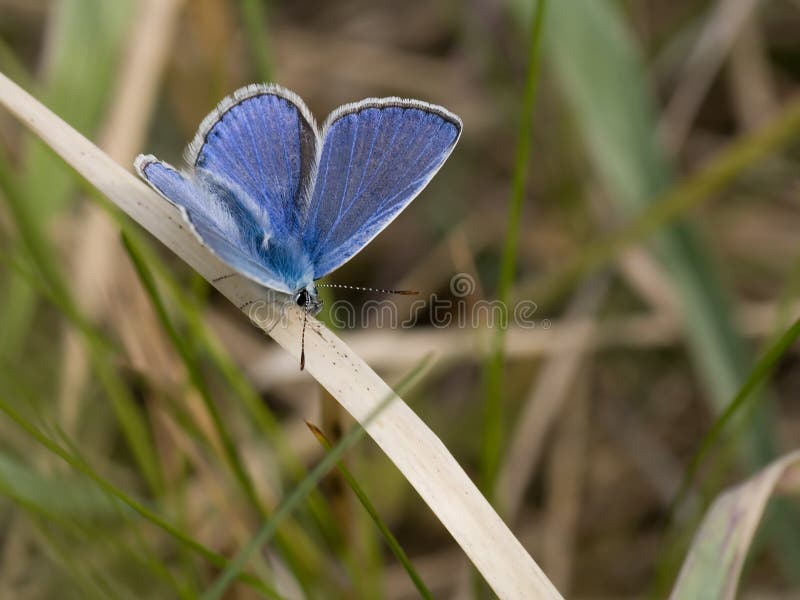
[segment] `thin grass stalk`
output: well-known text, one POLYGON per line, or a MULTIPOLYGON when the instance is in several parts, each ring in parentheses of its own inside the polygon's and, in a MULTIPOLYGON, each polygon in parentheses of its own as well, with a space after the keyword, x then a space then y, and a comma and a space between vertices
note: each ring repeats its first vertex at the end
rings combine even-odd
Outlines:
MULTIPOLYGON (((197 303, 182 290, 173 277, 169 276, 166 265, 159 258, 144 242, 138 238, 139 234, 122 216, 119 212, 108 207, 127 238, 135 241, 135 245, 145 264, 150 266, 164 284, 170 296, 177 304, 187 324, 187 334, 191 339, 188 343, 204 350, 237 400, 241 401, 261 432, 267 436, 274 447, 279 460, 288 473, 291 481, 298 484, 307 474, 306 467, 295 454, 288 442, 280 424, 247 379, 239 370, 217 339, 203 322, 201 310, 197 303)), ((318 523, 325 533, 330 536, 336 524, 323 498, 314 492, 309 498, 310 507, 318 523)), ((100 204, 107 204, 104 199, 98 198, 100 204)), ((97 196, 96 190, 93 195, 97 196)))
POLYGON ((698 170, 683 181, 650 202, 647 208, 618 231, 600 240, 588 243, 582 250, 536 281, 520 290, 519 297, 526 297, 533 294, 545 304, 561 296, 581 278, 605 266, 628 247, 648 239, 664 227, 673 223, 713 198, 738 177, 768 156, 782 149, 800 137, 800 97, 796 97, 785 104, 771 120, 760 128, 742 136, 727 146, 698 170))
POLYGON ((365 434, 365 426, 375 419, 397 398, 399 393, 404 393, 415 381, 425 369, 431 358, 427 356, 414 367, 401 381, 396 387, 397 393, 391 392, 376 406, 373 412, 364 419, 364 423, 357 423, 325 456, 303 481, 298 484, 273 515, 262 525, 249 543, 237 554, 211 587, 203 596, 202 600, 219 600, 235 577, 245 566, 250 557, 259 552, 261 548, 277 531, 280 524, 319 483, 322 479, 342 458, 346 452, 360 441, 365 434))
POLYGON ((542 32, 547 0, 538 0, 532 17, 525 88, 520 114, 507 228, 501 262, 497 293, 497 298, 503 311, 503 321, 495 328, 490 353, 484 371, 485 400, 484 405, 484 421, 481 460, 481 477, 484 491, 491 500, 503 447, 504 433, 503 378, 505 335, 508 322, 508 302, 515 275, 518 244, 522 212, 527 186, 532 133, 533 116, 538 86, 542 32))
MULTIPOLYGON (((101 476, 83 460, 68 452, 58 444, 49 438, 20 414, 8 401, 0 396, 0 410, 38 443, 50 452, 61 459, 71 467, 89 478, 102 490, 128 507, 148 521, 200 556, 219 568, 223 568, 227 565, 227 561, 224 557, 209 549, 180 530, 138 500, 134 499, 108 480, 101 476)), ((264 583, 246 574, 239 574, 239 579, 244 583, 272 597, 278 597, 264 583)))
MULTIPOLYGON (((94 0, 64 0, 55 4, 46 24, 42 75, 35 86, 68 117, 75 127, 84 132, 94 131, 108 96, 109 84, 115 69, 128 23, 131 0, 118 0, 98 3, 94 0), (75 64, 92 64, 92 69, 74 69, 75 64), (85 18, 88 11, 92 12, 92 19, 85 18), (101 21, 104 27, 96 26, 101 21)), ((66 205, 72 191, 70 176, 60 167, 57 159, 35 139, 24 139, 20 185, 27 198, 29 212, 44 223, 49 223, 57 212, 66 205)), ((34 317, 37 301, 30 288, 13 276, 7 279, 0 300, 0 351, 11 355, 23 346, 34 317)), ((33 78, 27 74, 23 81, 30 85, 33 78)))
POLYGON ((769 377, 774 372, 778 362, 800 336, 800 319, 797 319, 783 334, 768 347, 755 365, 739 391, 717 418, 708 432, 703 438, 700 446, 694 454, 685 472, 684 478, 669 511, 672 516, 679 508, 686 496, 703 460, 719 439, 723 432, 736 417, 740 415, 747 405, 753 394, 769 377))
MULTIPOLYGON (((141 283, 154 308, 162 327, 181 359, 188 373, 191 383, 199 393, 212 423, 216 435, 220 441, 225 460, 233 471, 234 476, 245 495, 261 519, 267 519, 270 512, 259 497, 254 484, 244 465, 236 444, 224 424, 219 410, 191 349, 173 323, 162 300, 154 278, 138 249, 130 237, 122 234, 123 245, 139 277, 141 283)), ((307 552, 304 561, 299 558, 302 553, 298 551, 294 536, 288 536, 283 532, 278 532, 277 539, 282 553, 295 571, 309 575, 308 563, 317 564, 321 561, 317 558, 312 561, 307 552)), ((300 577, 299 581, 304 582, 309 577, 300 577)), ((304 543, 306 548, 313 547, 308 543, 304 543)))
MULTIPOLYGON (((422 598, 432 600, 433 596, 426 586, 397 539, 385 523, 366 493, 343 462, 340 460, 336 462, 336 466, 355 495, 383 537, 393 554, 398 559, 422 598)), ((313 424, 306 422, 311 432, 327 452, 332 452, 333 446, 322 431, 313 424)))
MULTIPOLYGON (((134 400, 116 372, 112 369, 104 349, 98 343, 98 335, 89 335, 84 339, 92 359, 92 364, 100 382, 107 392, 125 438, 149 487, 158 495, 163 488, 160 470, 147 425, 136 408, 134 400)), ((78 324, 81 331, 91 331, 92 327, 85 320, 73 300, 60 272, 50 258, 52 253, 38 223, 25 202, 15 180, 10 173, 6 156, 0 152, 0 188, 4 194, 17 226, 21 242, 52 295, 63 309, 64 313, 71 322, 78 324)))
POLYGON ((265 0, 240 0, 243 24, 252 56, 255 62, 255 72, 262 82, 272 82, 272 62, 267 35, 266 21, 267 17, 265 4, 265 0))
POLYGON ((129 237, 123 234, 122 239, 124 247, 148 296, 152 303, 162 327, 182 360, 194 387, 200 394, 217 436, 221 443, 224 456, 246 496, 259 514, 264 517, 267 511, 258 496, 253 483, 243 464, 236 445, 223 423, 219 410, 192 354, 184 339, 174 326, 160 295, 155 281, 140 252, 129 237))

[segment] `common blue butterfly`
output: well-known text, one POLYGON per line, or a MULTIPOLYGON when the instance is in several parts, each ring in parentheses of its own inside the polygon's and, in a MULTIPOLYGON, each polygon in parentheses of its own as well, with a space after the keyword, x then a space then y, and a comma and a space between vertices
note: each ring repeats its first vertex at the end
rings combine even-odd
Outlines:
POLYGON ((138 174, 159 194, 178 207, 200 241, 237 272, 262 285, 287 294, 310 315, 318 314, 322 305, 314 282, 338 268, 361 250, 415 198, 447 159, 461 134, 462 124, 459 117, 442 107, 420 101, 395 98, 371 98, 336 108, 319 128, 300 96, 277 85, 255 84, 240 89, 225 99, 204 119, 184 155, 189 168, 180 170, 149 155, 139 155, 134 163, 138 174))

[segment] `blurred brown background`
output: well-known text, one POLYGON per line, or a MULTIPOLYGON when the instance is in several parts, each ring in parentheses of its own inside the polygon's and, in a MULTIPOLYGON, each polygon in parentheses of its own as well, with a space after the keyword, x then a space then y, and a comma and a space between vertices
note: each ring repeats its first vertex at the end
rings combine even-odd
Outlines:
MULTIPOLYGON (((464 135, 448 163, 409 209, 329 281, 377 287, 410 287, 452 299, 451 277, 464 272, 476 282, 468 303, 496 297, 519 137, 532 135, 512 299, 535 301, 538 327, 508 329, 503 381, 501 458, 492 496, 500 513, 564 595, 579 598, 633 598, 667 595, 705 506, 724 488, 798 446, 797 348, 785 355, 709 455, 678 511, 670 512, 687 466, 716 418, 744 383, 757 356, 796 319, 800 277, 798 183, 800 3, 789 0, 668 0, 548 2, 532 130, 520 129, 533 3, 521 0, 272 2, 208 0, 0 0, 0 69, 127 166, 140 151, 177 163, 200 121, 222 97, 253 81, 272 80, 301 94, 320 122, 335 106, 366 97, 396 95, 443 104, 464 120, 464 135)), ((261 521, 233 480, 190 369, 168 336, 119 241, 118 224, 72 173, 0 111, 0 139, 18 204, 6 186, 0 209, 0 364, 0 394, 90 461, 104 477, 174 517, 182 529, 224 556, 232 556, 261 521), (80 312, 108 345, 98 352, 66 311, 47 269, 58 272, 80 312), (135 450, 131 411, 145 430, 148 450, 135 450)), ((76 490, 75 511, 46 503, 75 474, 8 422, 1 424, 0 591, 12 597, 176 597, 178 587, 190 598, 215 575, 203 560, 179 556, 168 536, 128 515, 108 514, 76 490), (142 556, 164 566, 184 587, 142 579, 142 556), (130 542, 141 526, 146 540, 130 542)), ((169 312, 187 344, 261 498, 273 509, 296 483, 273 437, 253 415, 269 409, 301 466, 312 467, 323 453, 302 422, 308 418, 333 435, 351 421, 294 362, 171 255, 142 235, 169 312), (235 388, 224 368, 228 356, 246 378, 235 388)), ((406 398, 476 480, 481 480, 486 427, 485 355, 492 330, 430 327, 431 314, 422 310, 420 324, 409 331, 363 327, 339 332, 387 381, 396 381, 429 351, 436 355, 433 372, 406 398)), ((292 564, 280 543, 265 557, 280 593, 288 597, 414 598, 417 592, 341 479, 331 476, 320 493, 339 531, 331 536, 304 511, 295 521, 306 567, 292 564)), ((462 552, 386 458, 367 440, 347 456, 349 466, 437 599, 481 597, 462 552)), ((800 517, 792 504, 775 502, 749 555, 741 598, 796 598, 800 574, 800 517)), ((357 305, 380 295, 336 292, 357 305)), ((229 597, 253 597, 253 591, 239 583, 229 597)), ((95 488, 79 477, 75 489, 95 488)))

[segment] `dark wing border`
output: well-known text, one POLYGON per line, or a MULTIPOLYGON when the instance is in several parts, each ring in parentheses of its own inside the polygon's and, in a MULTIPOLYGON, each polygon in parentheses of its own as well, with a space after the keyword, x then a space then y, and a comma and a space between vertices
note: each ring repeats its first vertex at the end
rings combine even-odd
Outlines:
POLYGON ((382 98, 368 98, 363 100, 342 105, 330 113, 326 118, 320 130, 320 145, 317 152, 321 154, 327 132, 334 123, 343 117, 371 108, 385 108, 389 107, 414 108, 439 116, 455 125, 458 131, 458 135, 454 141, 453 146, 457 144, 463 129, 463 123, 459 116, 442 106, 419 100, 402 98, 393 96, 382 98))
POLYGON ((184 150, 184 159, 190 166, 195 166, 198 159, 206 143, 208 135, 213 128, 229 111, 247 100, 264 95, 272 95, 280 97, 295 105, 316 135, 317 151, 321 145, 322 136, 313 115, 300 96, 294 92, 276 84, 252 84, 238 89, 221 100, 217 105, 202 121, 193 139, 184 150))

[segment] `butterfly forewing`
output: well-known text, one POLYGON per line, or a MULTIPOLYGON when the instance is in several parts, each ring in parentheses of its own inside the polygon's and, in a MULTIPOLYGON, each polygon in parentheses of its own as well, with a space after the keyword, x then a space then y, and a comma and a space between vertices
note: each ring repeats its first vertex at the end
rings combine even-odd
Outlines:
POLYGON ((317 172, 308 205, 308 212, 303 230, 303 244, 314 266, 314 277, 319 278, 333 271, 357 253, 398 215, 421 191, 447 158, 459 137, 462 125, 458 118, 442 108, 421 102, 393 99, 368 100, 341 108, 331 116, 325 128, 317 172))
POLYGON ((193 166, 213 172, 223 179, 236 183, 247 195, 246 201, 253 201, 256 210, 264 211, 268 216, 274 234, 282 238, 297 236, 299 223, 305 212, 303 204, 306 190, 310 185, 317 148, 317 128, 308 110, 298 96, 278 86, 254 85, 243 88, 224 101, 205 120, 187 151, 187 159, 193 166))

